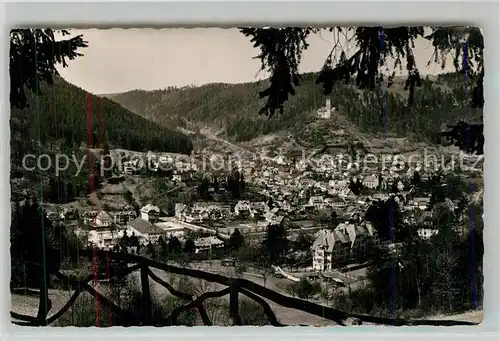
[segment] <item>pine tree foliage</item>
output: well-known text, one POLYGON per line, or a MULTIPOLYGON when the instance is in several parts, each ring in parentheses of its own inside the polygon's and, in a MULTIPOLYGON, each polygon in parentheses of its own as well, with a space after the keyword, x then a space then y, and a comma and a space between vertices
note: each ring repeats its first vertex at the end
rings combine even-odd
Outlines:
POLYGON ((12 211, 11 236, 11 258, 12 272, 11 285, 16 286, 26 286, 33 285, 37 286, 39 281, 47 279, 57 271, 65 258, 74 256, 74 243, 73 248, 65 227, 60 224, 54 223, 47 218, 45 210, 39 205, 35 198, 31 197, 27 197, 22 201, 17 201, 13 204, 12 211))
POLYGON ((53 76, 58 74, 56 67, 57 63, 67 67, 66 60, 72 60, 82 55, 77 49, 88 47, 88 43, 84 41, 82 35, 79 35, 68 39, 56 40, 56 34, 59 33, 64 37, 70 34, 68 30, 39 29, 13 29, 10 33, 10 53, 9 64, 10 86, 10 100, 11 106, 23 109, 28 105, 28 100, 26 92, 26 88, 37 95, 41 94, 39 84, 42 82, 53 83, 53 76))

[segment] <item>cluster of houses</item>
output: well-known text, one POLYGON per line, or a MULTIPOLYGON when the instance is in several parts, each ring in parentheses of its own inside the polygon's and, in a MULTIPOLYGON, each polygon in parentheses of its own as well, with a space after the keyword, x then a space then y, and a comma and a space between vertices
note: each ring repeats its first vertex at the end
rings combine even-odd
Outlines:
MULTIPOLYGON (((325 210, 334 210, 340 212, 343 218, 350 219, 362 216, 372 202, 389 198, 389 194, 377 193, 367 196, 355 196, 348 187, 348 180, 328 181, 329 189, 324 193, 316 181, 298 177, 287 183, 286 173, 276 185, 261 186, 261 193, 270 198, 268 202, 241 200, 233 206, 218 202, 198 202, 191 205, 179 203, 175 204, 175 215, 167 222, 164 217, 160 222, 160 211, 158 207, 148 204, 140 210, 139 218, 133 209, 125 209, 116 213, 91 211, 84 214, 84 221, 92 226, 88 236, 89 243, 104 248, 114 246, 124 234, 137 236, 141 243, 157 242, 160 236, 167 238, 174 235, 182 237, 182 231, 187 227, 205 229, 196 224, 204 225, 208 221, 217 222, 227 226, 234 221, 255 221, 255 231, 265 231, 268 226, 281 224, 285 216, 325 210), (116 225, 123 228, 116 229, 116 225), (297 183, 297 179, 303 179, 297 183)), ((417 219, 421 222, 430 199, 429 197, 413 197, 410 192, 402 191, 397 198, 405 210, 417 213, 407 215, 412 219, 417 219)), ((343 243, 354 235, 359 235, 358 241, 364 238, 376 238, 372 228, 362 225, 353 227, 340 228, 332 237, 323 237, 331 243, 332 238, 340 240, 339 245, 343 243), (350 237, 343 238, 340 229, 350 237)), ((369 177, 362 183, 368 188, 379 187, 378 177, 369 177)), ((207 240, 199 240, 200 248, 223 243, 215 237, 211 237, 209 244, 207 240)), ((436 233, 431 226, 419 230, 419 235, 423 238, 428 238, 436 233)), ((350 255, 360 255, 358 251, 351 251, 350 255)), ((352 242, 351 249, 356 249, 356 243, 352 242)), ((327 247, 324 255, 329 252, 327 247)))
POLYGON ((280 225, 283 221, 285 214, 279 207, 273 207, 267 202, 257 201, 239 200, 233 208, 229 205, 214 202, 212 203, 196 203, 190 206, 183 204, 176 204, 175 209, 175 218, 177 222, 193 224, 203 224, 209 221, 216 222, 222 225, 217 231, 228 235, 235 231, 229 227, 234 225, 236 222, 240 222, 239 228, 241 232, 263 232, 271 225, 280 225), (250 224, 241 222, 251 222, 250 224))
MULTIPOLYGON (((353 208, 345 215, 349 220, 339 224, 333 229, 322 229, 315 234, 315 239, 312 248, 313 258, 313 262, 312 266, 314 271, 331 271, 337 266, 355 261, 356 262, 368 260, 372 254, 373 250, 380 246, 381 242, 376 231, 370 223, 361 219, 360 211, 353 208)), ((420 226, 416 234, 423 239, 428 239, 439 233, 439 230, 433 226, 432 211, 426 211, 430 200, 429 196, 424 198, 415 198, 402 207, 406 211, 407 215, 406 222, 412 221, 416 223, 420 226)), ((452 203, 452 209, 456 203, 452 203)))
POLYGON ((177 181, 181 181, 186 180, 187 177, 191 177, 198 169, 197 164, 192 162, 184 162, 179 160, 175 160, 171 155, 157 155, 152 152, 148 152, 144 158, 140 155, 136 157, 132 157, 127 160, 121 160, 117 165, 118 169, 123 175, 128 176, 135 174, 146 167, 152 171, 157 171, 161 170, 168 171, 172 171, 173 179, 177 181))
MULTIPOLYGON (((352 181, 361 183, 364 188, 371 189, 390 190, 394 183, 401 192, 404 189, 403 176, 390 170, 384 171, 377 175, 373 174, 360 174, 356 176, 349 172, 342 172, 336 171, 330 167, 324 169, 318 169, 313 172, 305 170, 298 175, 293 174, 293 167, 287 166, 264 165, 260 169, 254 170, 246 178, 256 186, 261 189, 261 194, 275 199, 284 205, 283 210, 291 203, 294 207, 298 206, 297 200, 309 199, 311 192, 334 198, 351 199, 357 198, 348 187, 352 181), (321 175, 321 179, 315 180, 313 175, 317 175, 321 175)), ((344 205, 340 201, 338 205, 344 205)), ((421 180, 425 181, 425 177, 421 180)))
POLYGON ((175 217, 180 221, 191 223, 200 223, 204 221, 209 220, 217 221, 226 219, 230 217, 232 212, 231 206, 225 204, 204 202, 200 202, 190 206, 185 204, 177 203, 175 206, 175 217))
MULTIPOLYGON (((368 258, 373 247, 379 245, 380 241, 374 228, 367 222, 360 219, 373 202, 390 198, 389 190, 395 185, 399 191, 396 199, 406 212, 406 219, 418 222, 421 227, 417 234, 422 238, 429 238, 439 232, 433 228, 431 212, 426 211, 431 197, 417 197, 403 184, 420 168, 403 170, 396 165, 383 169, 376 174, 359 172, 355 175, 348 169, 360 166, 355 164, 344 165, 346 170, 332 166, 331 160, 323 160, 313 172, 302 162, 291 163, 281 156, 278 163, 274 160, 263 160, 258 164, 253 160, 243 161, 241 170, 246 179, 267 201, 241 200, 231 205, 219 202, 197 202, 193 204, 176 203, 174 217, 161 217, 160 209, 150 203, 137 212, 131 206, 115 212, 99 211, 85 211, 78 217, 87 226, 79 231, 86 235, 89 244, 102 249, 113 248, 125 235, 136 236, 141 244, 156 243, 160 237, 167 239, 173 236, 183 239, 187 230, 198 230, 210 235, 194 240, 198 252, 224 246, 221 235, 228 237, 231 231, 225 231, 232 223, 252 222, 255 226, 247 231, 265 231, 269 226, 282 224, 284 217, 313 216, 319 211, 335 211, 345 220, 334 228, 317 232, 313 246, 313 269, 319 271, 330 271, 335 264, 368 258), (353 180, 359 183, 371 194, 355 195, 349 187, 353 180), (220 227, 214 227, 207 222, 216 222, 220 227)), ((182 182, 193 178, 192 174, 197 171, 195 165, 177 164, 166 156, 158 158, 152 156, 148 158, 156 170, 170 164, 174 181, 182 182)), ((49 220, 74 219, 73 212, 48 212, 49 220)), ((133 174, 139 166, 136 161, 126 161, 123 165, 124 175, 133 174)), ((328 100, 321 116, 333 112, 328 100)), ((421 173, 421 180, 426 181, 427 175, 421 173)), ((338 165, 342 165, 343 160, 334 160, 338 165)))
POLYGON ((141 244, 146 244, 150 242, 157 242, 160 236, 168 237, 164 230, 155 225, 159 221, 160 209, 156 206, 149 204, 140 209, 138 217, 135 211, 126 209, 118 212, 96 211, 89 211, 84 213, 83 218, 85 225, 85 230, 80 231, 87 234, 87 240, 90 245, 100 248, 112 248, 119 243, 122 238, 126 235, 131 236, 136 236, 141 244))
POLYGON ((318 181, 312 176, 313 172, 304 169, 298 176, 294 176, 292 169, 294 165, 283 163, 265 163, 258 169, 253 168, 247 179, 262 189, 260 193, 272 199, 274 205, 289 216, 309 211, 334 210, 347 221, 340 224, 333 230, 328 229, 320 230, 315 236, 313 247, 313 269, 319 271, 329 271, 335 265, 369 258, 374 246, 379 246, 380 240, 374 228, 367 222, 360 219, 374 201, 389 199, 391 190, 394 186, 399 190, 396 199, 401 209, 405 211, 405 219, 416 222, 420 227, 416 233, 420 238, 428 239, 440 232, 433 225, 432 212, 427 211, 430 201, 430 195, 417 197, 412 189, 407 190, 405 185, 413 176, 414 172, 418 171, 423 182, 428 180, 429 174, 422 173, 421 166, 404 170, 396 164, 382 170, 376 174, 367 174, 359 173, 355 176, 350 172, 341 172, 330 166, 321 167, 314 172, 323 175, 318 181), (363 187, 372 190, 369 195, 356 195, 348 188, 351 181, 359 181, 363 187))
MULTIPOLYGON (((121 210, 113 212, 102 210, 100 211, 96 210, 84 211, 80 213, 69 210, 65 210, 61 212, 47 211, 47 218, 53 221, 65 220, 70 221, 77 218, 84 224, 75 230, 75 233, 83 239, 87 241, 88 245, 102 249, 110 249, 118 245, 124 236, 135 236, 141 245, 145 245, 151 243, 157 243, 160 237, 167 239, 174 236, 180 238, 184 237, 185 227, 162 221, 160 217, 160 209, 152 204, 148 204, 140 209, 138 214, 131 206, 126 206, 121 210)), ((204 249, 207 241, 201 240, 200 249, 204 249)), ((219 245, 221 241, 214 241, 213 245, 219 245)))
MULTIPOLYGON (((167 239, 173 236, 183 238, 186 229, 197 229, 203 232, 214 232, 213 236, 200 238, 194 242, 199 250, 223 246, 223 241, 216 237, 216 228, 210 228, 199 226, 208 220, 230 222, 234 220, 243 221, 254 220, 258 231, 265 231, 269 225, 280 225, 287 213, 277 205, 262 201, 253 202, 241 199, 234 207, 226 204, 214 202, 202 202, 189 205, 179 203, 175 205, 175 217, 160 218, 160 209, 156 206, 149 204, 141 208, 138 217, 135 211, 128 208, 113 213, 104 211, 89 211, 82 214, 83 221, 89 226, 87 230, 87 237, 89 244, 101 248, 111 248, 117 244, 124 235, 136 236, 141 244, 156 243, 160 237, 167 239)), ((338 205, 339 201, 319 195, 312 196, 298 208, 292 207, 298 211, 310 209, 315 210, 332 209, 342 211, 342 216, 350 221, 338 225, 335 230, 320 230, 314 243, 313 250, 314 254, 313 269, 328 269, 336 262, 343 262, 368 256, 369 245, 378 245, 378 238, 376 233, 368 222, 363 222, 360 218, 371 201, 387 198, 380 194, 349 203, 343 199, 343 205, 338 205)), ((429 238, 437 232, 433 230, 432 225, 426 226, 425 220, 431 221, 430 212, 425 211, 429 202, 429 197, 410 199, 403 207, 414 214, 409 214, 407 219, 418 219, 422 227, 417 233, 423 238, 429 238)))

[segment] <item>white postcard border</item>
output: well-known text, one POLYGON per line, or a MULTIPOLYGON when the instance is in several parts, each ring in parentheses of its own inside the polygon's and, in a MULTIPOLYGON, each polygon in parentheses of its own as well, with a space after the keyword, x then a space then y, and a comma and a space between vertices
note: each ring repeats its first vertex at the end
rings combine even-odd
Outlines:
POLYGON ((2 337, 9 340, 51 340, 59 338, 80 340, 96 338, 112 340, 157 338, 179 340, 206 340, 210 338, 221 340, 248 339, 313 340, 355 340, 364 339, 383 340, 402 339, 406 340, 435 339, 471 340, 486 339, 498 339, 499 323, 499 241, 499 215, 500 171, 498 159, 500 128, 499 117, 499 7, 498 2, 471 1, 467 2, 436 1, 422 2, 415 1, 365 2, 352 1, 306 2, 285 1, 265 2, 224 2, 212 3, 207 1, 189 2, 122 2, 118 1, 100 2, 91 1, 78 3, 66 1, 36 2, 15 1, 1 4, 2 26, 1 32, 2 98, 0 162, 1 203, 0 208, 2 223, 1 299, 2 337), (266 327, 214 327, 126 328, 121 327, 105 328, 48 327, 42 328, 15 327, 9 323, 10 297, 9 287, 10 269, 9 233, 10 219, 10 176, 9 81, 8 76, 9 30, 17 26, 101 28, 120 27, 209 26, 225 27, 266 24, 283 25, 320 25, 330 23, 387 25, 430 24, 468 24, 483 27, 485 39, 485 63, 486 67, 484 121, 485 126, 484 199, 485 204, 484 215, 485 224, 484 237, 485 252, 484 257, 484 321, 479 327, 360 327, 340 328, 288 327, 284 328, 266 327))

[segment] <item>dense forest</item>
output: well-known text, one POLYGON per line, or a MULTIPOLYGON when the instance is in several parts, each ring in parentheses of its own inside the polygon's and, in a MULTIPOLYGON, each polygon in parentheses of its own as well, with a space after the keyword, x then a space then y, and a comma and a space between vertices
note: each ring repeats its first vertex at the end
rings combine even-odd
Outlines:
POLYGON ((33 94, 29 93, 28 100, 29 107, 22 110, 13 107, 11 114, 11 126, 14 135, 17 131, 26 139, 40 141, 41 145, 47 147, 57 143, 60 150, 72 150, 81 146, 88 146, 89 142, 92 147, 100 147, 105 143, 112 147, 119 147, 139 151, 163 151, 185 153, 189 154, 193 148, 191 142, 185 135, 158 125, 125 109, 112 101, 92 95, 88 96, 84 90, 68 83, 61 78, 55 77, 52 87, 45 83, 40 84, 42 95, 37 99, 33 94), (91 106, 91 115, 86 114, 91 106))
MULTIPOLYGON (((228 138, 241 142, 254 138, 260 135, 285 130, 300 130, 304 123, 325 101, 322 87, 315 84, 316 73, 302 74, 302 82, 297 91, 287 102, 283 114, 270 117, 257 114, 265 101, 258 98, 258 92, 264 88, 268 81, 239 84, 225 84, 215 83, 197 87, 169 88, 162 90, 150 91, 136 90, 107 96, 128 109, 165 126, 184 126, 189 123, 201 126, 206 125, 216 128, 224 128, 228 138)), ((379 90, 359 90, 355 86, 338 83, 334 86, 330 96, 333 106, 361 130, 367 132, 384 132, 387 126, 388 132, 403 136, 410 136, 429 142, 437 142, 437 136, 445 125, 466 119, 466 98, 463 77, 454 73, 450 73, 423 80, 421 87, 415 89, 413 104, 408 107, 407 94, 404 90, 404 80, 396 78, 387 94, 379 90)), ((472 109, 472 119, 481 117, 482 109, 472 109)), ((473 89, 469 86, 469 94, 473 89)))

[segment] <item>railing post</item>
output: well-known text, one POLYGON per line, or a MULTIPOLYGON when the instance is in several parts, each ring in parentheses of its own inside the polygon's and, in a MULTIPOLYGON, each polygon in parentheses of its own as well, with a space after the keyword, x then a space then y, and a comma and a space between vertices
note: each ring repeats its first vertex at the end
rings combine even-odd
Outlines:
POLYGON ((47 318, 48 312, 51 308, 51 302, 49 299, 47 286, 44 280, 45 279, 42 279, 39 286, 40 288, 39 309, 37 314, 38 324, 41 326, 46 326, 47 324, 47 318))
POLYGON ((241 318, 240 320, 238 309, 239 311, 238 296, 238 292, 239 284, 237 280, 231 284, 230 289, 231 289, 230 294, 230 322, 232 326, 242 325, 241 324, 241 318))
POLYGON ((143 307, 143 325, 149 325, 152 321, 152 305, 150 293, 149 279, 148 274, 148 269, 147 265, 143 265, 140 270, 141 274, 141 280, 143 307))

